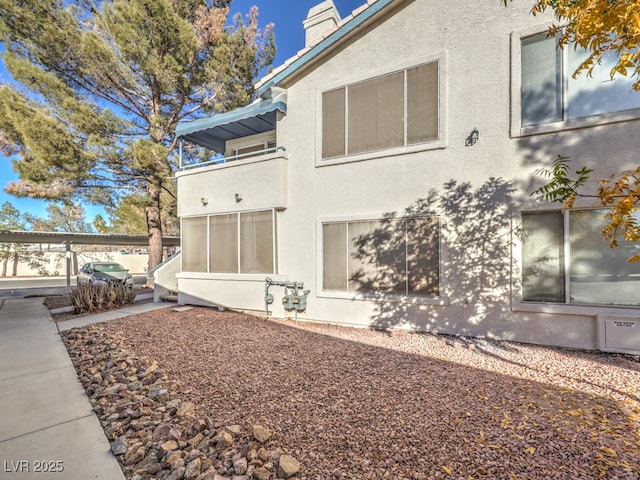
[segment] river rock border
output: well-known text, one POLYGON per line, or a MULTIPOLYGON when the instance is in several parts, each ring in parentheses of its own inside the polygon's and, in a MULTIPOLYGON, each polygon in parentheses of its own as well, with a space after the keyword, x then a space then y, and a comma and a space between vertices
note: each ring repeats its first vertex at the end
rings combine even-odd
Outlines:
POLYGON ((106 334, 98 324, 70 330, 62 335, 75 368, 126 478, 132 480, 266 480, 281 479, 298 480, 299 462, 276 446, 270 430, 260 425, 230 425, 197 415, 197 406, 181 399, 179 383, 168 378, 156 361, 135 355, 124 349, 124 338, 106 334))

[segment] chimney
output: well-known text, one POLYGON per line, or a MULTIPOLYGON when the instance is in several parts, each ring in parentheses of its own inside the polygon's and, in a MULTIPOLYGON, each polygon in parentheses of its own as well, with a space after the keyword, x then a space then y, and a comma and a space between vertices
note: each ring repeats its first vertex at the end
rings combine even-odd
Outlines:
POLYGON ((341 19, 337 9, 332 0, 326 0, 321 3, 311 8, 308 13, 307 18, 302 22, 306 32, 306 39, 305 46, 309 46, 328 32, 332 30, 337 26, 341 19))

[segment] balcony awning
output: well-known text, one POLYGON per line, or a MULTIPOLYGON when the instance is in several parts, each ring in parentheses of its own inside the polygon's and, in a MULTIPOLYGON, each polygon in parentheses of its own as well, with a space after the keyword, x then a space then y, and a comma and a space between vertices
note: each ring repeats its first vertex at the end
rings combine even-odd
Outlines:
POLYGON ((239 109, 190 122, 179 123, 176 129, 176 136, 185 141, 222 153, 225 149, 225 141, 232 139, 244 137, 251 135, 275 130, 277 115, 277 110, 286 114, 286 92, 282 92, 272 98, 262 99, 239 109))

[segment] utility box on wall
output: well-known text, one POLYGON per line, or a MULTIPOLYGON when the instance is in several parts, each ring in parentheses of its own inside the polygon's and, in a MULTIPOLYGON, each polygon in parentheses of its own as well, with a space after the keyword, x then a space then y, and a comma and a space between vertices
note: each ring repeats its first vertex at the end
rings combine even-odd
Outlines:
POLYGON ((624 353, 634 355, 640 355, 640 317, 636 316, 626 316, 611 314, 601 314, 597 316, 598 326, 599 350, 610 352, 624 353))

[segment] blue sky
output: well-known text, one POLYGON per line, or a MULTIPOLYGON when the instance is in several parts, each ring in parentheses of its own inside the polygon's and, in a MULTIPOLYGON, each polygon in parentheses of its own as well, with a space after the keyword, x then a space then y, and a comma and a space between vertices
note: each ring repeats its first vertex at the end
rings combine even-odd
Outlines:
MULTIPOLYGON (((256 5, 259 9, 259 22, 262 27, 273 22, 276 40, 277 52, 273 67, 277 67, 304 47, 305 35, 302 24, 310 8, 321 2, 321 0, 233 0, 231 8, 231 14, 240 13, 247 14, 251 6, 256 5)), ((0 156, 0 205, 7 201, 11 202, 15 207, 23 213, 28 212, 37 216, 46 217, 47 202, 33 199, 13 197, 4 191, 4 187, 10 182, 18 179, 17 174, 13 171, 10 160, 0 156)), ((356 8, 364 4, 367 0, 333 0, 342 18, 347 16, 356 8)), ((96 214, 101 213, 106 217, 101 207, 85 205, 87 220, 91 222, 96 214)), ((0 82, 9 80, 8 75, 0 61, 0 82)))

